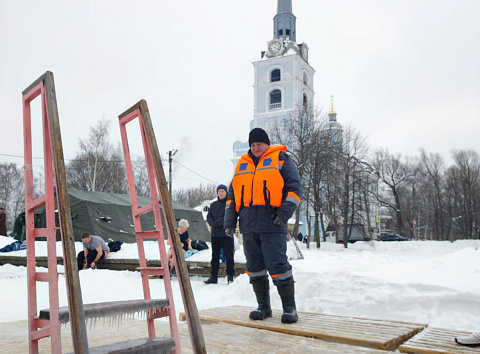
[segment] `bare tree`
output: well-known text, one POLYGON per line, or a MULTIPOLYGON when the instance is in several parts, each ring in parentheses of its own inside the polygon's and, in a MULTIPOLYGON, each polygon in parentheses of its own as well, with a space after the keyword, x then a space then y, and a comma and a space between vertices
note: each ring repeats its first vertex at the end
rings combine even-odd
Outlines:
POLYGON ((197 187, 187 188, 183 188, 178 190, 174 190, 172 194, 172 199, 180 204, 188 206, 192 208, 200 205, 203 201, 208 200, 214 199, 216 195, 216 185, 212 184, 205 185, 201 184, 197 187))
POLYGON ((424 221, 431 219, 430 204, 434 197, 434 191, 430 188, 431 184, 427 171, 423 168, 420 160, 416 160, 416 167, 414 167, 412 171, 414 175, 410 177, 402 188, 400 188, 400 198, 404 213, 403 218, 409 226, 409 234, 411 238, 418 238, 418 231, 420 227, 425 228, 424 221))
POLYGON ((331 137, 332 133, 331 125, 327 121, 327 117, 318 116, 315 125, 315 134, 308 148, 306 163, 306 176, 304 184, 307 204, 312 210, 314 217, 314 240, 318 249, 320 246, 320 233, 322 233, 325 241, 325 214, 331 220, 336 220, 335 203, 329 204, 328 202, 337 189, 335 189, 336 184, 332 184, 334 178, 328 179, 336 173, 330 173, 336 166, 335 160, 338 154, 336 147, 332 145, 331 137))
MULTIPOLYGON (((267 123, 268 128, 273 143, 285 145, 288 153, 291 157, 297 168, 301 179, 304 192, 303 199, 306 197, 309 178, 308 171, 308 166, 313 152, 314 140, 316 136, 316 120, 320 113, 315 111, 314 106, 301 105, 286 119, 275 119, 267 123)), ((305 209, 305 203, 301 203, 300 207, 296 209, 295 218, 295 223, 293 231, 293 235, 297 235, 299 231, 300 212, 305 209)), ((316 244, 319 246, 319 242, 316 244)))
POLYGON ((455 150, 451 152, 455 162, 455 165, 449 168, 446 174, 448 189, 450 190, 453 214, 452 220, 455 228, 460 232, 460 236, 464 238, 479 238, 480 228, 479 222, 480 222, 479 208, 480 198, 480 161, 479 154, 472 150, 455 150))
POLYGON ((358 206, 362 204, 358 199, 362 197, 358 192, 361 188, 361 178, 362 174, 358 172, 358 162, 366 159, 368 155, 369 147, 366 141, 366 137, 351 126, 348 126, 344 131, 343 143, 341 156, 336 159, 340 169, 340 174, 338 177, 338 183, 340 183, 340 198, 338 207, 339 213, 342 223, 344 248, 348 248, 348 241, 354 228, 348 226, 363 222, 363 217, 362 212, 358 206))
POLYGON ((146 165, 145 158, 143 157, 136 156, 132 158, 132 167, 134 176, 135 186, 136 191, 137 195, 142 196, 151 197, 147 170, 146 165))
POLYGON ((405 192, 405 187, 409 179, 415 175, 414 169, 415 165, 407 158, 403 159, 400 154, 393 154, 388 151, 388 149, 380 149, 374 152, 374 156, 373 166, 379 173, 380 179, 384 182, 388 189, 388 196, 390 200, 383 200, 383 204, 393 210, 396 215, 398 231, 402 234, 406 233, 403 220, 403 212, 401 200, 402 188, 405 192))
POLYGON ((90 134, 88 139, 84 140, 80 139, 79 142, 80 151, 71 163, 67 167, 67 179, 70 187, 88 191, 96 191, 116 193, 126 193, 126 175, 122 150, 119 142, 116 146, 109 141, 109 123, 105 120, 100 120, 96 126, 90 128, 90 134))
POLYGON ((24 208, 24 180, 22 171, 17 168, 16 164, 12 163, 2 163, 0 166, 0 204, 5 210, 6 216, 7 228, 11 228, 16 217, 24 208))
POLYGON ((446 218, 443 199, 444 177, 444 163, 439 154, 427 154, 425 150, 421 148, 420 157, 421 164, 427 175, 430 182, 424 186, 427 188, 430 184, 432 192, 432 201, 431 199, 433 217, 435 232, 439 240, 443 240, 447 237, 446 226, 444 219, 446 218))

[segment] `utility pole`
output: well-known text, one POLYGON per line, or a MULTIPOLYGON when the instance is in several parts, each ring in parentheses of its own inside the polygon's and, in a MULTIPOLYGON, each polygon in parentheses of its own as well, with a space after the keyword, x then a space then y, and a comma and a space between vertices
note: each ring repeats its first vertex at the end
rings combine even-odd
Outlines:
POLYGON ((173 156, 179 151, 175 149, 168 151, 169 159, 168 158, 169 163, 169 188, 170 196, 172 196, 172 166, 173 156))

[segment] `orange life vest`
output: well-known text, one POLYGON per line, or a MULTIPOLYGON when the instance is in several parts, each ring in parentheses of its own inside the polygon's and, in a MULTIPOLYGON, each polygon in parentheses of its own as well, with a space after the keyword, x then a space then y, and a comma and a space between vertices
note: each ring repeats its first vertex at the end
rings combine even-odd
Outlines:
POLYGON ((236 208, 238 213, 241 207, 260 206, 280 207, 282 203, 282 193, 284 185, 284 181, 280 173, 280 169, 284 162, 279 160, 279 154, 286 151, 286 147, 282 145, 270 146, 268 150, 263 154, 256 167, 252 159, 248 153, 242 155, 237 164, 232 183, 234 191, 236 208))

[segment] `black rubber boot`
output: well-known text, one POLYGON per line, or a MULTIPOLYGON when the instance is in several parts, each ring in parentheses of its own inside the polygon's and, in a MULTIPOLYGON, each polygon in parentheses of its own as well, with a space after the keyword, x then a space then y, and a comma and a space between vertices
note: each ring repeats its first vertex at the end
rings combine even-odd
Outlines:
POLYGON ((285 285, 277 287, 278 292, 282 300, 283 312, 281 319, 281 323, 293 323, 297 322, 298 318, 298 313, 297 315, 294 293, 294 283, 292 283, 285 285))
POLYGON ((210 278, 203 282, 206 284, 217 284, 218 281, 216 277, 211 276, 210 278))
POLYGON ((227 282, 228 284, 233 283, 234 279, 234 276, 232 275, 228 275, 227 280, 227 282))
POLYGON ((257 299, 258 307, 257 309, 249 313, 249 318, 255 320, 263 320, 268 317, 272 317, 272 313, 270 304, 269 285, 269 280, 260 282, 254 283, 252 285, 257 299))

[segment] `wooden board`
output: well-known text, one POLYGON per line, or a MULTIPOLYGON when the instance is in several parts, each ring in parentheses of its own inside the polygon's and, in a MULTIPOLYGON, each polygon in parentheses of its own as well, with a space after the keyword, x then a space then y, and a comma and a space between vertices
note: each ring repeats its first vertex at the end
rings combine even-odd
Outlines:
POLYGON ((200 317, 203 321, 222 322, 296 335, 327 340, 331 341, 387 350, 395 350, 401 344, 424 329, 428 325, 414 323, 347 317, 313 313, 299 312, 299 321, 295 324, 283 324, 280 320, 282 310, 273 310, 273 317, 262 321, 255 321, 248 318, 249 313, 253 308, 238 306, 231 306, 209 309, 200 311, 200 317))
MULTIPOLYGON (((354 354, 378 354, 386 352, 376 349, 329 342, 321 340, 280 333, 224 323, 211 323, 202 325, 205 338, 207 353, 212 354, 220 353, 224 354, 235 353, 249 354, 254 353, 290 353, 294 352, 303 353, 354 354)), ((87 326, 89 347, 93 347, 145 336, 147 330, 146 321, 137 320, 125 321, 119 325, 107 326, 97 325, 93 327, 87 326)), ((0 323, 0 353, 28 353, 28 341, 24 340, 28 337, 28 325, 26 320, 0 323)), ((186 322, 178 322, 182 353, 186 354, 193 353, 186 322)), ((72 352, 72 343, 69 323, 62 327, 62 353, 72 352)), ((169 324, 165 321, 155 320, 156 336, 169 335, 169 324)), ((39 343, 40 353, 50 353, 50 339, 42 339, 39 343)))
POLYGON ((480 347, 472 348, 460 345, 454 342, 454 338, 460 336, 467 336, 471 334, 471 332, 459 331, 455 331, 439 328, 429 327, 419 334, 410 339, 400 346, 399 349, 401 353, 420 354, 424 354, 453 353, 457 354, 470 353, 480 353, 480 347))
MULTIPOLYGON (((112 259, 108 259, 103 260, 97 264, 97 269, 124 270, 135 271, 139 266, 138 259, 122 259, 116 258, 112 259)), ((200 275, 209 276, 211 272, 211 266, 210 262, 189 261, 187 258, 186 263, 189 275, 200 275)), ((26 257, 0 254, 0 265, 9 264, 20 266, 26 266, 26 257)), ((242 275, 245 271, 245 263, 235 263, 235 276, 242 275)), ((39 267, 48 267, 47 257, 41 257, 36 257, 36 265, 39 267)), ((146 264, 150 267, 160 267, 161 264, 159 260, 149 260, 146 264)), ((226 264, 221 262, 219 270, 219 276, 226 276, 226 264)), ((63 263, 63 257, 57 257, 57 263, 61 266, 63 263)))

